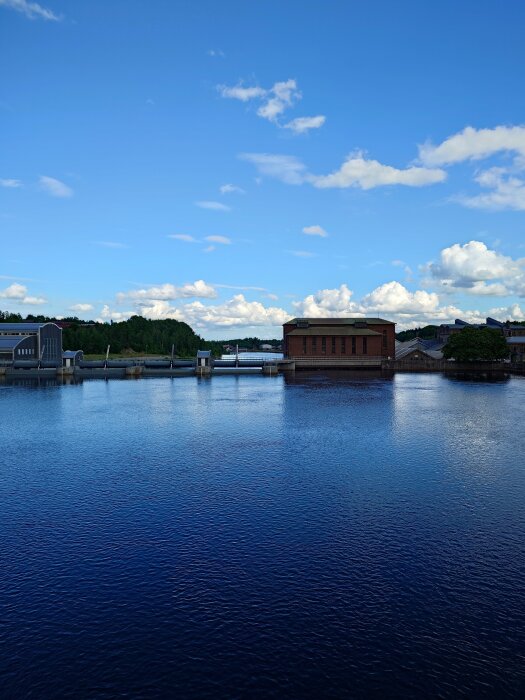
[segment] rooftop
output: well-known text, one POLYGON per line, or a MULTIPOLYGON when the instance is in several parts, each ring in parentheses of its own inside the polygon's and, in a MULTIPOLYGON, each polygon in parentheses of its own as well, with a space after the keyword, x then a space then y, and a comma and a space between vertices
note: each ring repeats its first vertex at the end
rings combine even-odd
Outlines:
POLYGON ((285 325, 296 324, 299 322, 306 322, 313 325, 329 325, 333 326, 340 325, 352 325, 356 323, 365 323, 370 325, 377 324, 386 324, 395 325, 395 323, 378 317, 348 317, 344 318, 294 318, 286 322, 285 325))
POLYGON ((3 335, 5 336, 0 335, 0 350, 11 350, 19 344, 25 340, 25 338, 20 336, 13 336, 3 335))
MULTIPOLYGON (((364 328, 356 328, 352 326, 322 326, 322 334, 332 336, 380 336, 381 334, 370 329, 364 328)), ((319 326, 314 325, 306 328, 296 328, 286 335, 290 336, 302 336, 319 335, 320 333, 319 326)))
POLYGON ((27 332, 36 332, 42 327, 46 325, 57 325, 48 321, 44 323, 0 323, 0 333, 4 333, 27 332))

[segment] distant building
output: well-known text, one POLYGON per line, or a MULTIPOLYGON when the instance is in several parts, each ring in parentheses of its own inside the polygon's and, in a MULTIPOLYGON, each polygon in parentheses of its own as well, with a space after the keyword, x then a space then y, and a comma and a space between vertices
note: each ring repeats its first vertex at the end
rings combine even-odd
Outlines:
POLYGON ((0 364, 18 366, 33 366, 39 363, 45 367, 60 367, 62 363, 62 329, 54 323, 0 323, 0 364))
POLYGON ((381 366, 382 359, 393 358, 395 353, 395 323, 379 318, 294 318, 283 325, 283 351, 286 359, 294 359, 296 368, 309 368, 366 367, 381 366))
POLYGON ((443 345, 438 339, 423 339, 416 337, 408 341, 402 342, 396 340, 395 345, 395 359, 408 361, 412 362, 416 360, 422 360, 426 359, 439 360, 443 359, 442 349, 443 345))
POLYGON ((272 345, 270 344, 264 343, 260 345, 260 350, 265 351, 271 351, 274 349, 272 345))
POLYGON ((510 351, 510 358, 512 362, 525 362, 525 331, 522 330, 523 335, 519 336, 515 336, 507 337, 506 341, 510 351))

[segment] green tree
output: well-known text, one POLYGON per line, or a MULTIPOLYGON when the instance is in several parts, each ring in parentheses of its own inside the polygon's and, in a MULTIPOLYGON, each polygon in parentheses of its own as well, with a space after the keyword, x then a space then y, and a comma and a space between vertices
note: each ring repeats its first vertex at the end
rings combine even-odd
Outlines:
POLYGON ((443 355, 445 359, 453 359, 459 362, 492 361, 496 361, 504 359, 509 356, 509 349, 504 336, 501 331, 488 328, 482 328, 466 327, 461 331, 450 336, 449 340, 443 349, 443 355))

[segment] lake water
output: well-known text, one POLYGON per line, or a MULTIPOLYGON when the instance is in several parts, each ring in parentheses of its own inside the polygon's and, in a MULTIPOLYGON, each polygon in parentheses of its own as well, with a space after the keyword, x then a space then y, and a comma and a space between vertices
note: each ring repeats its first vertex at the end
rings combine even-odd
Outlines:
POLYGON ((0 385, 0 697, 5 698, 492 698, 525 697, 525 439, 523 427, 525 379, 517 377, 501 382, 466 382, 435 375, 397 375, 392 380, 360 374, 298 373, 290 378, 264 376, 91 381, 65 386, 0 385))

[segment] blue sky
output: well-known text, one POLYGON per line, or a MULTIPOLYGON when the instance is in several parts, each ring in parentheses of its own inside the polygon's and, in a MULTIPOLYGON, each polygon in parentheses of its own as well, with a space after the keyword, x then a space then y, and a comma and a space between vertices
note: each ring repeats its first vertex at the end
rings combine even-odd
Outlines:
POLYGON ((489 315, 523 319, 525 308, 525 100, 523 85, 525 5, 519 2, 295 2, 246 2, 50 0, 0 0, 0 309, 117 320, 138 312, 149 318, 180 318, 209 338, 245 335, 276 336, 285 318, 300 315, 380 315, 395 320, 400 328, 463 317, 473 320, 489 315))

